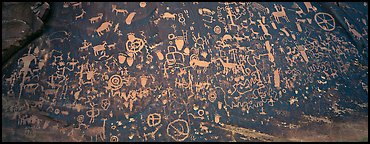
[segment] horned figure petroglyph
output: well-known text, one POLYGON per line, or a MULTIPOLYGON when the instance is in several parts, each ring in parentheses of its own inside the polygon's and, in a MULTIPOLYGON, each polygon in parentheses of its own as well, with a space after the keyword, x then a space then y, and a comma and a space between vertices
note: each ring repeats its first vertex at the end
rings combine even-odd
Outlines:
POLYGON ((281 23, 280 22, 279 18, 282 17, 288 22, 290 22, 287 16, 285 11, 285 7, 284 7, 281 5, 280 4, 281 11, 279 11, 278 6, 274 4, 274 6, 276 10, 277 11, 272 13, 272 14, 277 22, 277 23, 281 23))
POLYGON ((109 50, 114 49, 116 49, 116 43, 115 43, 108 45, 109 50))
POLYGON ((224 62, 221 58, 219 58, 215 60, 219 60, 224 68, 224 72, 227 72, 230 68, 235 74, 235 71, 238 65, 235 63, 224 62))
POLYGON ((94 46, 93 48, 94 52, 94 55, 97 56, 98 54, 98 52, 106 50, 105 49, 105 45, 107 45, 107 42, 105 41, 103 41, 103 44, 94 46))
POLYGON ((250 17, 248 18, 250 22, 249 21, 250 25, 256 25, 256 22, 252 20, 252 17, 250 17))
POLYGON ((113 22, 111 21, 107 22, 102 23, 100 27, 98 27, 95 31, 99 34, 97 35, 102 36, 103 35, 102 31, 104 31, 109 32, 110 30, 110 28, 113 24, 113 22))
POLYGON ((317 9, 317 8, 313 6, 312 6, 310 2, 304 2, 305 7, 306 5, 307 11, 307 12, 311 12, 310 11, 311 8, 315 13, 317 9))
POLYGON ((116 11, 116 15, 119 13, 121 13, 126 14, 124 13, 128 14, 128 11, 124 9, 117 9, 117 5, 112 5, 112 12, 116 11))
POLYGON ((90 21, 90 23, 94 23, 98 21, 100 19, 102 19, 103 15, 103 13, 98 13, 98 16, 97 17, 93 17, 89 19, 90 21))
POLYGON ((252 29, 254 28, 250 28, 252 38, 253 37, 255 36, 258 37, 259 33, 260 32, 256 32, 252 29))
POLYGON ((299 11, 298 9, 295 13, 298 15, 300 16, 298 17, 302 17, 302 14, 304 14, 304 12, 301 7, 298 6, 299 11))
POLYGON ((76 20, 80 18, 83 18, 84 14, 86 14, 86 10, 85 12, 83 8, 82 11, 83 12, 79 15, 75 17, 75 21, 76 20))
POLYGON ((103 122, 103 123, 102 127, 92 127, 87 129, 85 135, 90 137, 92 142, 93 136, 97 137, 96 138, 96 142, 98 138, 99 135, 102 141, 106 139, 105 130, 105 126, 107 118, 102 118, 103 122))
POLYGON ((358 31, 354 29, 354 25, 350 24, 347 18, 345 17, 344 16, 345 23, 346 23, 348 27, 350 32, 353 34, 356 39, 360 40, 362 37, 362 36, 358 31))

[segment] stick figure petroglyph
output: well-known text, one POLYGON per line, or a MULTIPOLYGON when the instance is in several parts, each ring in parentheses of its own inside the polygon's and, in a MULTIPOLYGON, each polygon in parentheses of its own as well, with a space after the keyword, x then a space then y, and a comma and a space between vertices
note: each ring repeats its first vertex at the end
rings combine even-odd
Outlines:
POLYGON ((99 116, 100 112, 100 109, 95 109, 95 106, 99 105, 92 102, 90 102, 91 109, 87 111, 86 110, 86 114, 89 118, 90 116, 90 124, 95 122, 95 117, 99 116))

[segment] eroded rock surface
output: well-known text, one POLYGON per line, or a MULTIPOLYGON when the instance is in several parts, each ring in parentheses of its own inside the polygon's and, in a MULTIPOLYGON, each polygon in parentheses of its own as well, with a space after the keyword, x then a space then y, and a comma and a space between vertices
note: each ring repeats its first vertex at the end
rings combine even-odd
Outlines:
POLYGON ((43 20, 45 20, 49 10, 49 3, 33 2, 2 2, 2 57, 3 63, 11 57, 15 53, 24 45, 32 40, 37 34, 41 32, 44 24, 43 20))

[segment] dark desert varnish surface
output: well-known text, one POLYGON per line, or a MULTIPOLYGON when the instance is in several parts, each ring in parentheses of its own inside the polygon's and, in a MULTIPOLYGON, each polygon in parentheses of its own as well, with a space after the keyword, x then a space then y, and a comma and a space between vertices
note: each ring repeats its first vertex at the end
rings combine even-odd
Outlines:
POLYGON ((344 3, 288 2, 284 3, 264 2, 209 3, 199 2, 181 2, 167 3, 153 2, 101 3, 97 2, 65 3, 51 3, 51 16, 42 35, 13 57, 17 59, 3 70, 2 95, 2 141, 358 141, 367 140, 368 128, 368 23, 367 3, 344 3))

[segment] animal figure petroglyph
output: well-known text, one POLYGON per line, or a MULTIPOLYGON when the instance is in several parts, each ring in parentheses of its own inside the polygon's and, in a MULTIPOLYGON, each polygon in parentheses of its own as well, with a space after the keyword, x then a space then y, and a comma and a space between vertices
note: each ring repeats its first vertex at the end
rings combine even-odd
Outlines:
POLYGON ((222 38, 221 40, 224 42, 227 41, 231 41, 233 39, 231 35, 227 34, 225 34, 222 38))
POLYGON ((86 10, 85 12, 82 8, 82 13, 79 15, 75 17, 75 21, 76 20, 80 18, 83 18, 84 14, 86 14, 86 10))
POLYGON ((82 8, 82 2, 76 2, 72 4, 73 8, 73 9, 78 8, 76 7, 82 8))
POLYGON ((317 9, 317 8, 313 6, 312 5, 310 2, 304 2, 305 7, 306 5, 307 11, 307 12, 311 12, 310 11, 311 8, 315 13, 317 9))
POLYGON ((98 13, 98 16, 97 17, 93 17, 89 19, 90 21, 90 23, 94 23, 98 21, 100 19, 101 20, 103 16, 103 13, 98 13))
POLYGON ((51 95, 55 95, 58 89, 45 89, 43 88, 45 87, 41 86, 42 91, 45 93, 45 96, 51 95))
POLYGON ((287 16, 285 11, 285 7, 284 7, 280 5, 281 10, 279 11, 277 6, 274 4, 274 6, 276 10, 277 11, 272 13, 272 14, 277 22, 277 23, 281 23, 280 22, 279 18, 282 17, 288 22, 290 22, 287 16))
POLYGON ((204 16, 205 15, 212 15, 216 12, 210 10, 206 8, 202 8, 198 9, 198 12, 199 14, 204 16))
POLYGON ((103 119, 103 123, 102 127, 92 127, 87 129, 85 135, 91 138, 91 142, 93 138, 93 137, 94 135, 97 141, 99 135, 101 139, 103 142, 106 138, 105 131, 105 126, 107 118, 103 118, 102 121, 103 119))
POLYGON ((102 36, 103 35, 102 31, 104 31, 109 32, 110 30, 110 28, 113 24, 113 22, 106 22, 102 23, 100 27, 98 27, 95 31, 99 34, 97 35, 102 36))
POLYGON ((170 19, 175 20, 175 18, 177 14, 172 14, 168 12, 163 13, 165 14, 160 15, 160 17, 167 20, 170 19))
POLYGON ((115 43, 108 45, 109 50, 114 49, 116 49, 116 43, 115 43))
POLYGON ((349 27, 349 31, 353 34, 356 39, 359 40, 362 38, 362 35, 356 30, 352 27, 349 27))
POLYGON ((98 52, 106 50, 105 49, 105 45, 107 45, 107 42, 105 41, 103 41, 103 44, 94 46, 93 48, 94 52, 94 55, 97 56, 98 54, 98 52))
POLYGON ((112 5, 112 12, 116 11, 116 15, 119 13, 121 13, 126 14, 124 13, 128 14, 128 11, 124 9, 117 9, 117 5, 112 5))

